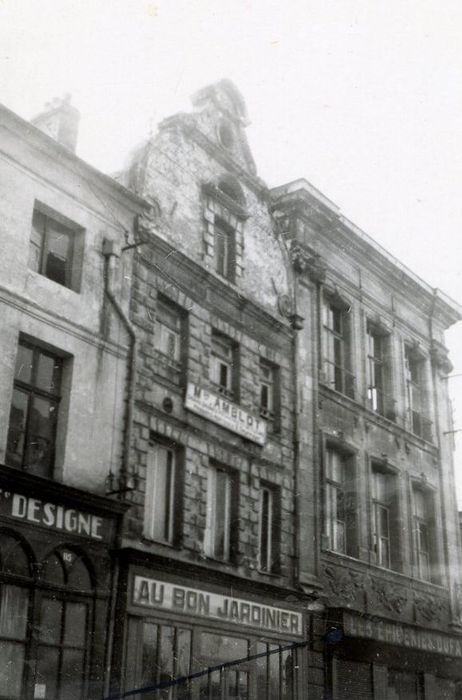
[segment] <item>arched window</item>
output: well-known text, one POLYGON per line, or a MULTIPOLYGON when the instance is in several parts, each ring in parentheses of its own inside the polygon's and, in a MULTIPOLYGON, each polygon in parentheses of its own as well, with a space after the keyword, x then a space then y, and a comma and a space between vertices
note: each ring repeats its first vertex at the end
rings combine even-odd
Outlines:
POLYGON ((6 697, 14 699, 23 697, 23 674, 27 634, 27 625, 30 597, 30 589, 27 584, 31 577, 31 558, 22 542, 17 538, 6 532, 0 531, 0 681, 0 697, 6 697), (22 578, 24 585, 18 585, 22 578))
POLYGON ((70 549, 61 548, 50 553, 44 562, 41 577, 43 589, 40 605, 40 622, 38 638, 35 686, 45 686, 47 700, 81 700, 84 692, 84 682, 88 660, 88 648, 89 630, 92 611, 92 575, 86 562, 80 554, 70 549))

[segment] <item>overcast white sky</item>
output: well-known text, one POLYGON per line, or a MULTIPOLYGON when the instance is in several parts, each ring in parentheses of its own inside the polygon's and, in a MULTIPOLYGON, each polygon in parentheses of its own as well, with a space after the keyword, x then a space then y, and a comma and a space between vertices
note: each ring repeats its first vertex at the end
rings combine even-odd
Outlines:
MULTIPOLYGON (((245 97, 252 122, 249 135, 260 176, 272 186, 304 176, 343 209, 343 213, 433 286, 438 287, 462 303, 462 119, 462 2, 456 0, 345 0, 179 0, 0 0, 0 101, 27 119, 39 112, 46 101, 69 92, 82 115, 78 155, 108 173, 120 167, 129 149, 166 115, 189 108, 189 96, 200 87, 223 77, 232 78, 245 97)), ((446 336, 456 373, 462 373, 462 324, 446 336)), ((456 406, 456 428, 462 428, 462 376, 449 381, 456 406)), ((456 458, 460 499, 462 505, 462 441, 460 433, 456 458)))

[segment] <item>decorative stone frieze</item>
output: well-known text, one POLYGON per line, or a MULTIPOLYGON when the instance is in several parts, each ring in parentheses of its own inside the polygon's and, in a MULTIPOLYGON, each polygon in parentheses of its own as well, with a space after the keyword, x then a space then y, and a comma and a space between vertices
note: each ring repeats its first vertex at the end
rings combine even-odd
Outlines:
POLYGON ((435 622, 440 623, 444 622, 447 616, 448 608, 447 601, 428 594, 420 593, 414 593, 414 602, 416 622, 435 622))
POLYGON ((359 592, 364 590, 364 585, 365 581, 364 576, 359 573, 341 568, 330 566, 325 566, 324 571, 325 579, 329 587, 332 594, 331 598, 335 604, 344 604, 350 606, 358 602, 358 596, 359 592))
POLYGON ((408 601, 408 596, 405 590, 402 586, 398 586, 382 579, 377 579, 372 577, 370 584, 370 596, 373 600, 373 604, 372 609, 376 612, 380 612, 380 609, 399 615, 403 612, 408 601))

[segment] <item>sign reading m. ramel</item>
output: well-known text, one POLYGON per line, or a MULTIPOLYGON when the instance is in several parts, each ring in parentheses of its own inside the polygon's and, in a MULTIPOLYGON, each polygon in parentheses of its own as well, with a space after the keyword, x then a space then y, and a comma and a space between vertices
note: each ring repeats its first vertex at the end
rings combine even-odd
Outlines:
POLYGON ((258 444, 263 445, 266 439, 266 423, 264 419, 251 414, 221 395, 190 382, 187 387, 185 406, 189 410, 218 424, 258 444))

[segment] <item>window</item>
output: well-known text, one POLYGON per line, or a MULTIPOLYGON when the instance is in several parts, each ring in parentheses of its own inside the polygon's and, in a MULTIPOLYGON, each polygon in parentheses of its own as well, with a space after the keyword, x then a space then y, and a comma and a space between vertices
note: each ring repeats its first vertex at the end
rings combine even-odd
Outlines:
POLYGON ((211 380, 217 387, 219 392, 230 398, 234 398, 238 401, 238 385, 237 380, 238 376, 237 369, 237 358, 238 350, 236 344, 229 338, 213 330, 212 332, 211 380))
POLYGON ((221 276, 234 282, 235 254, 234 246, 235 242, 235 233, 230 226, 220 219, 216 219, 214 229, 214 247, 215 271, 221 276))
POLYGON ((17 467, 34 474, 50 477, 53 470, 57 420, 60 397, 63 360, 50 352, 25 341, 19 343, 16 362, 13 394, 8 435, 6 460, 9 466, 17 467))
POLYGON ((354 477, 354 471, 351 457, 331 448, 327 448, 325 454, 325 485, 324 524, 327 549, 352 556, 356 556, 356 523, 354 477))
POLYGON ((414 534, 416 561, 417 574, 420 579, 430 581, 435 578, 432 574, 433 532, 433 504, 431 494, 418 486, 414 484, 413 491, 413 506, 414 528, 414 534))
POLYGON ((380 463, 372 463, 372 545, 375 563, 388 569, 397 569, 401 567, 400 558, 401 552, 399 510, 398 499, 397 478, 393 472, 389 471, 380 463))
POLYGON ((259 533, 258 566, 261 571, 271 573, 275 573, 278 567, 279 526, 280 514, 279 494, 274 488, 267 485, 262 485, 260 492, 259 519, 259 533))
POLYGON ((278 418, 279 410, 279 368, 260 357, 259 371, 260 373, 260 415, 273 423, 275 429, 278 418))
POLYGON ((61 285, 79 292, 80 280, 80 259, 82 255, 81 244, 81 229, 76 226, 70 226, 60 222, 60 216, 56 214, 56 218, 43 212, 36 208, 33 213, 32 226, 29 254, 29 267, 33 270, 61 285))
POLYGON ((329 299, 324 299, 323 308, 324 377, 328 386, 352 398, 354 397, 354 377, 350 370, 351 358, 350 327, 349 310, 344 306, 338 306, 329 299))
POLYGON ((368 324, 367 333, 367 397, 369 408, 374 411, 391 419, 394 419, 394 414, 393 407, 390 403, 390 398, 387 394, 387 385, 389 382, 387 362, 389 339, 387 335, 378 332, 373 325, 368 324))
POLYGON ((413 347, 405 346, 405 366, 407 397, 409 416, 409 422, 412 432, 416 435, 426 440, 431 440, 431 423, 425 416, 424 369, 425 371, 425 359, 417 353, 413 347))
POLYGON ((166 300, 159 297, 156 316, 157 322, 157 327, 155 333, 156 348, 174 364, 179 364, 181 360, 182 322, 182 316, 177 308, 166 300))
POLYGON ((174 544, 176 529, 175 517, 176 509, 175 497, 177 492, 177 483, 179 479, 178 468, 178 451, 171 446, 156 444, 149 449, 146 482, 144 521, 144 536, 149 539, 168 544, 174 544))
POLYGON ((204 545, 205 554, 213 558, 225 561, 231 560, 234 554, 237 522, 236 512, 237 508, 237 480, 235 475, 220 467, 210 466, 208 473, 206 527, 204 545))

